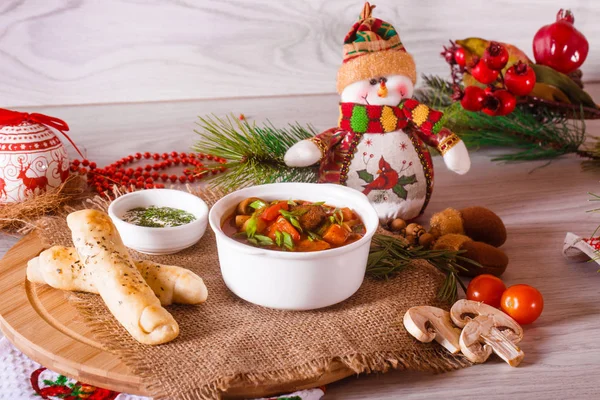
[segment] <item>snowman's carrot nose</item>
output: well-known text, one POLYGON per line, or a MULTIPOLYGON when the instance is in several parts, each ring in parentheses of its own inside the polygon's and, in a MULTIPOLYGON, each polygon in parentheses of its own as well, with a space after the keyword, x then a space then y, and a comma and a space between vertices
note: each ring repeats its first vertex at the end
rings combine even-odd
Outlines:
POLYGON ((378 91, 378 96, 383 98, 387 97, 388 91, 386 85, 384 81, 381 81, 380 83, 380 87, 378 91))

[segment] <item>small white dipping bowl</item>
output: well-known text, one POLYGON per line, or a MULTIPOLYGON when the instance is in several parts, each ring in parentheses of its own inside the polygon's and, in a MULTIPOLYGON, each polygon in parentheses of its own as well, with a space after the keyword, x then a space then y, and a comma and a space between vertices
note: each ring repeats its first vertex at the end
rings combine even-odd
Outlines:
POLYGON ((223 278, 228 288, 238 296, 252 303, 271 308, 291 310, 307 310, 325 307, 338 303, 352 296, 360 287, 364 278, 371 240, 379 224, 378 216, 366 196, 358 191, 340 185, 299 183, 278 183, 245 188, 232 193, 219 200, 212 208, 209 214, 209 222, 216 236, 219 260, 223 278), (257 197, 269 201, 294 199, 314 202, 323 201, 329 205, 351 208, 359 215, 366 227, 366 234, 359 240, 343 247, 313 252, 288 252, 262 249, 241 243, 227 236, 222 230, 222 225, 226 218, 232 215, 238 203, 249 197, 257 197))
POLYGON ((177 252, 191 246, 200 240, 206 230, 208 219, 208 208, 205 202, 196 196, 183 191, 167 189, 150 189, 129 193, 114 200, 109 206, 108 213, 120 234, 123 241, 126 246, 140 252, 155 255, 169 254, 177 252), (133 208, 149 206, 178 208, 194 215, 196 219, 190 223, 175 227, 154 228, 150 227, 144 227, 125 222, 122 218, 125 213, 133 208))

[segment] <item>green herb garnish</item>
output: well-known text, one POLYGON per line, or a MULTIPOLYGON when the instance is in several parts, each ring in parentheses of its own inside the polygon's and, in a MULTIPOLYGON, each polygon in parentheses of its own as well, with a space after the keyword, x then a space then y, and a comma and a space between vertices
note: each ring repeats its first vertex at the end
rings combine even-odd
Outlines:
POLYGON ((278 231, 275 231, 275 244, 276 242, 277 246, 282 247, 283 243, 283 237, 282 232, 278 231))
POLYGON ((308 238, 311 241, 319 240, 322 240, 322 236, 316 233, 309 231, 307 232, 308 238))
POLYGON ((254 209, 257 210, 263 208, 267 206, 263 201, 259 200, 256 200, 249 205, 249 206, 254 209))
POLYGON ((262 235, 255 235, 254 238, 255 239, 257 240, 259 245, 264 246, 269 246, 274 244, 273 240, 270 237, 262 235))
POLYGON ((184 225, 194 221, 197 218, 192 214, 186 211, 180 209, 168 207, 161 207, 151 206, 146 208, 140 207, 131 209, 124 214, 122 218, 125 221, 139 226, 156 228, 169 227, 174 227, 184 225))
POLYGON ((245 232, 248 239, 249 239, 253 238, 257 230, 257 220, 255 216, 252 216, 251 218, 247 220, 246 225, 245 232))
POLYGON ((283 232, 283 246, 289 250, 293 250, 294 248, 294 243, 292 237, 289 233, 285 232, 283 232))

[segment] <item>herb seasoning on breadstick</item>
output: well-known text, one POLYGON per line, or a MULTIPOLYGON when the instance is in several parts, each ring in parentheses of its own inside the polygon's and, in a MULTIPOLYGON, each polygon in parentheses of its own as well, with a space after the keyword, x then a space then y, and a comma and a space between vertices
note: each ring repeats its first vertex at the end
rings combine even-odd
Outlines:
POLYGON ((67 223, 72 233, 72 237, 79 256, 86 268, 98 292, 113 315, 136 340, 144 344, 156 345, 168 342, 176 338, 179 332, 178 324, 168 311, 163 308, 152 290, 146 283, 135 265, 122 241, 116 228, 107 214, 96 210, 81 210, 68 215, 67 223))

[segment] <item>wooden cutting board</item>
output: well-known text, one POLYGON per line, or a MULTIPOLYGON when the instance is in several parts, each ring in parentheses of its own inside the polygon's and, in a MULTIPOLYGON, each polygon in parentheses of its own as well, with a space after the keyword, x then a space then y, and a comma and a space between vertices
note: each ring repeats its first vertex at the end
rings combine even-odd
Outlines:
MULTIPOLYGON (((86 325, 76 310, 66 299, 67 293, 45 285, 33 284, 26 280, 26 267, 29 260, 45 249, 35 232, 27 235, 8 251, 0 263, 0 328, 6 337, 21 351, 29 357, 49 369, 88 384, 130 394, 149 395, 144 390, 143 380, 129 371, 116 355, 105 350, 93 337, 93 330, 86 325)), ((280 382, 274 382, 259 386, 244 386, 230 388, 224 395, 225 398, 247 398, 262 397, 320 386, 351 376, 353 372, 339 363, 332 365, 328 371, 316 379, 280 382)))

